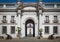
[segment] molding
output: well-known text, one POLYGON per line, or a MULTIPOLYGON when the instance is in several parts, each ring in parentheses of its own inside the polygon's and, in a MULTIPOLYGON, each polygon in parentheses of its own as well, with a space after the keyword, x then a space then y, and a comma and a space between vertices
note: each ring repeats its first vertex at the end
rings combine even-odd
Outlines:
POLYGON ((17 25, 17 23, 0 23, 0 25, 17 25))
POLYGON ((60 12, 44 12, 41 14, 46 15, 60 15, 60 12))
POLYGON ((14 12, 0 12, 0 15, 16 15, 18 13, 14 12))
POLYGON ((37 12, 24 12, 21 14, 26 15, 37 15, 37 12), (33 13, 35 14, 32 14, 33 13))
POLYGON ((16 9, 14 8, 0 8, 0 12, 16 12, 16 9))
POLYGON ((60 23, 43 23, 43 25, 60 25, 60 23))
POLYGON ((37 12, 37 10, 22 10, 22 12, 37 12))
POLYGON ((60 12, 60 8, 43 8, 43 12, 60 12))
POLYGON ((22 14, 25 15, 38 15, 36 14, 22 14))
POLYGON ((60 2, 42 2, 42 4, 60 4, 60 2))

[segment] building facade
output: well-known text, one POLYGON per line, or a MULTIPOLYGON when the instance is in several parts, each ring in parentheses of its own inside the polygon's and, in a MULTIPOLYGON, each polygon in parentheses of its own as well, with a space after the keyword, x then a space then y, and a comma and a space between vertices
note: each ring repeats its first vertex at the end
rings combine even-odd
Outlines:
POLYGON ((49 35, 54 34, 56 35, 54 36, 60 36, 60 18, 59 20, 60 16, 60 3, 58 2, 44 2, 40 0, 37 2, 36 1, 30 2, 26 2, 19 0, 17 1, 11 1, 13 2, 9 1, 7 2, 9 3, 5 2, 0 1, 3 3, 0 3, 0 36, 5 36, 5 34, 9 34, 10 35, 14 38, 20 37, 24 38, 22 37, 36 37, 40 34, 39 30, 42 30, 42 37, 47 38, 49 35))

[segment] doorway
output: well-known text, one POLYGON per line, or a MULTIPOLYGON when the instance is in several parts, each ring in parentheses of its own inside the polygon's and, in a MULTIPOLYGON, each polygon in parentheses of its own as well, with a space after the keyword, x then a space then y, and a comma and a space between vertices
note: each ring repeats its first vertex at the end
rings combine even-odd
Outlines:
POLYGON ((35 37, 35 24, 33 20, 32 19, 28 19, 25 23, 25 36, 28 37, 35 37))

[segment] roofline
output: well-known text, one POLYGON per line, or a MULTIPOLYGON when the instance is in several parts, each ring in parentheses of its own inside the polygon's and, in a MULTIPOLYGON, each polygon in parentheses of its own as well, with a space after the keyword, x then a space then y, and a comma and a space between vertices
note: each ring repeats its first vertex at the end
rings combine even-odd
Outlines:
POLYGON ((44 4, 60 4, 60 2, 41 2, 44 4))
POLYGON ((0 3, 1 4, 17 4, 17 2, 11 2, 13 3, 8 2, 10 3, 0 3))

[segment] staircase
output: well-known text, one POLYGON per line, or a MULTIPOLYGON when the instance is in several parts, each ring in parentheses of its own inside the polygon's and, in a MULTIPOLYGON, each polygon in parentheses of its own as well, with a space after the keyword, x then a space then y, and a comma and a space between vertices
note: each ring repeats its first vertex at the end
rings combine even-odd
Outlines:
POLYGON ((34 37, 25 37, 22 39, 29 40, 34 40, 38 38, 34 37))

